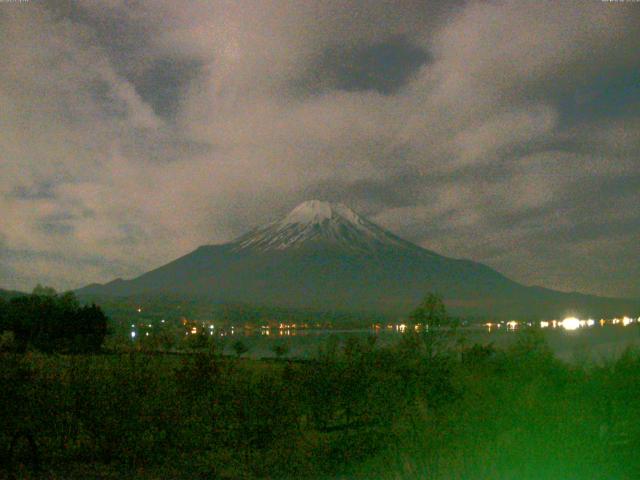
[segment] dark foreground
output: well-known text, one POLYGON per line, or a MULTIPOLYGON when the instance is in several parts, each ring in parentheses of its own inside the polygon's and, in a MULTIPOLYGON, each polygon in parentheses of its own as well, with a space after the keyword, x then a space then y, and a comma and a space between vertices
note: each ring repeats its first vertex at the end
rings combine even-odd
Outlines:
POLYGON ((425 351, 417 337, 409 336, 397 345, 381 348, 372 341, 329 341, 313 361, 296 362, 285 360, 261 361, 225 358, 209 354, 155 355, 139 352, 114 355, 88 355, 0 354, 0 478, 231 478, 496 479, 640 479, 640 457, 635 452, 640 440, 640 353, 631 350, 615 361, 588 366, 563 363, 555 358, 537 332, 522 332, 514 344, 504 349, 462 346, 446 351, 425 351))

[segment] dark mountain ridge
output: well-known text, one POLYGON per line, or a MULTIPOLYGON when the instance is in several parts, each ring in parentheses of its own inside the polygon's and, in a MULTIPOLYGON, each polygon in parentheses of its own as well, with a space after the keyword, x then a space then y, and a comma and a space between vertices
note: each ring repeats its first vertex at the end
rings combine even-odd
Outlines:
POLYGON ((131 280, 118 279, 103 285, 93 284, 78 290, 78 295, 101 296, 169 295, 215 302, 237 302, 280 307, 406 315, 429 290, 441 294, 450 309, 458 315, 488 318, 555 318, 570 314, 597 317, 638 313, 640 302, 549 290, 541 287, 527 287, 511 280, 491 268, 477 262, 448 258, 404 240, 365 219, 343 205, 309 200, 298 206, 284 218, 253 230, 226 244, 201 246, 191 253, 131 280))

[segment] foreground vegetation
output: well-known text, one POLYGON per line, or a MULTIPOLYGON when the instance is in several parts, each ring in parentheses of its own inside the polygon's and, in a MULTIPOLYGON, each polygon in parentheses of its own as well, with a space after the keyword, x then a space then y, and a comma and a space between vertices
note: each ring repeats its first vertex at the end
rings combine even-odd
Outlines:
POLYGON ((103 343, 107 332, 107 317, 97 305, 82 305, 71 291, 60 295, 52 289, 38 285, 31 294, 14 296, 7 301, 0 296, 0 350, 12 350, 23 353, 30 347, 43 352, 78 353, 99 352, 103 343))
POLYGON ((313 362, 237 360, 210 354, 184 355, 155 355, 139 352, 117 355, 57 355, 4 353, 0 357, 0 442, 6 474, 60 478, 106 477, 167 478, 520 478, 639 478, 640 461, 633 451, 640 437, 640 354, 631 351, 608 365, 577 367, 558 362, 534 332, 525 332, 512 348, 502 351, 484 347, 471 347, 427 357, 416 338, 389 349, 376 348, 374 341, 341 343, 334 339, 328 342, 313 362))
POLYGON ((103 318, 95 306, 88 317, 95 327, 81 334, 64 326, 62 311, 75 312, 74 322, 89 312, 69 298, 40 291, 32 297, 5 305, 5 325, 24 325, 16 311, 30 313, 27 334, 18 334, 20 348, 5 348, 0 357, 0 476, 23 478, 203 478, 524 479, 640 479, 640 459, 633 451, 640 438, 640 353, 630 350, 617 360, 602 364, 570 365, 556 359, 537 330, 523 331, 509 348, 468 345, 456 337, 454 325, 437 297, 428 296, 410 318, 423 328, 403 335, 401 341, 389 346, 378 346, 374 336, 364 340, 329 337, 311 361, 285 359, 286 351, 279 352, 276 359, 260 361, 222 356, 215 341, 208 344, 209 351, 173 354, 139 350, 86 354, 96 348, 96 333, 103 335, 103 318), (37 311, 52 313, 64 335, 41 326, 37 311))

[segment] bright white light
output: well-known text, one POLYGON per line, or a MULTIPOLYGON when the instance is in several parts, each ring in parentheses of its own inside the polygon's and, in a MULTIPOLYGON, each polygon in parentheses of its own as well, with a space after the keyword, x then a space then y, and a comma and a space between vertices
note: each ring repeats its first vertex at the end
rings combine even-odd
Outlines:
POLYGON ((132 339, 135 338, 136 334, 136 332, 134 331, 131 332, 131 337, 132 339))
POLYGON ((518 326, 518 322, 516 321, 509 321, 507 324, 508 329, 515 330, 518 326))
POLYGON ((149 332, 145 332, 147 333, 144 335, 149 336, 149 332))
POLYGON ((595 321, 592 319, 588 319, 587 322, 586 321, 588 327, 591 327, 595 325, 595 321))
POLYGON ((626 316, 622 319, 623 326, 626 326, 633 322, 634 321, 630 318, 626 316))
POLYGON ((564 319, 563 319, 561 323, 562 327, 566 330, 575 330, 579 328, 580 326, 580 320, 575 317, 568 317, 564 319))
POLYGON ((548 328, 549 326, 549 322, 547 321, 540 321, 540 327, 543 328, 548 328))

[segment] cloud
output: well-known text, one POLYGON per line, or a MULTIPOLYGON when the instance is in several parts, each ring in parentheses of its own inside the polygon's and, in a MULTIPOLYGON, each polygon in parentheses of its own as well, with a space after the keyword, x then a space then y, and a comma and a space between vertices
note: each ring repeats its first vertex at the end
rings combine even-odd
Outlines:
POLYGON ((623 106, 619 98, 635 99, 629 92, 601 97, 606 113, 578 106, 581 92, 601 92, 610 86, 629 84, 630 73, 640 65, 638 9, 631 5, 590 2, 397 2, 352 0, 319 2, 89 1, 0 5, 0 43, 6 63, 0 74, 0 207, 5 214, 0 229, 0 285, 25 289, 42 280, 64 288, 139 274, 205 243, 223 242, 313 196, 347 202, 403 236, 448 255, 486 262, 515 279, 557 288, 640 296, 628 259, 639 256, 638 245, 631 241, 640 221, 637 205, 639 116, 623 106), (582 265, 573 275, 563 275, 573 263, 582 265))

